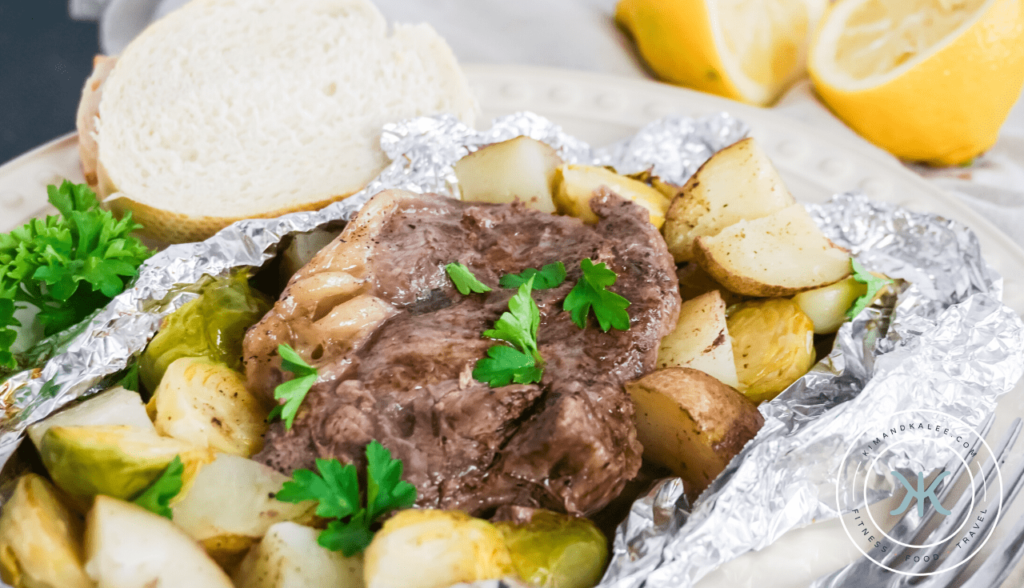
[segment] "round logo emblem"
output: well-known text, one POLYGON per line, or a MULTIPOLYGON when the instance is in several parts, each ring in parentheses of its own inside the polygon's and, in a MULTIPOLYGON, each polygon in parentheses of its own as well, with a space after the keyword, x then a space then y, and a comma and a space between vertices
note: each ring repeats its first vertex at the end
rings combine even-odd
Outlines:
POLYGON ((876 564, 890 571, 907 575, 924 576, 942 573, 965 564, 991 536, 1002 513, 1003 493, 1002 475, 990 447, 979 433, 962 420, 939 411, 921 409, 897 412, 886 423, 877 423, 865 428, 846 452, 840 466, 836 497, 839 510, 853 514, 841 519, 846 534, 862 553, 876 564), (931 518, 927 532, 920 532, 918 523, 927 516, 931 518), (959 550, 966 550, 957 557, 951 556, 959 550), (892 500, 878 502, 892 494, 892 500))

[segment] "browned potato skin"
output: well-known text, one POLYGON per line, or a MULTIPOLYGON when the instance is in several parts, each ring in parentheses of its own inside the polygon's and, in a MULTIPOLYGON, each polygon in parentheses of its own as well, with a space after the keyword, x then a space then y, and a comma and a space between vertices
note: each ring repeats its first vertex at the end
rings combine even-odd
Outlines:
MULTIPOLYGON (((708 251, 702 238, 696 238, 694 252, 695 262, 713 279, 730 291, 738 295, 754 297, 790 297, 802 292, 830 285, 845 278, 846 276, 834 281, 816 284, 800 288, 769 284, 753 279, 732 273, 715 259, 708 251)), ((842 248, 835 246, 838 250, 842 248)))
POLYGON ((635 404, 638 439, 644 447, 644 458, 666 467, 683 479, 688 497, 694 501, 724 469, 729 462, 757 432, 765 422, 755 405, 737 391, 702 372, 688 368, 665 368, 625 385, 635 404))

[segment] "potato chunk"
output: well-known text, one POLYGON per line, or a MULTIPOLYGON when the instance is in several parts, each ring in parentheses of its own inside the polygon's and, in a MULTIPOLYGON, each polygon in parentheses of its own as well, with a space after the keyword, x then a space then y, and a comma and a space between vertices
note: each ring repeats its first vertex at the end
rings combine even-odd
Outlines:
POLYGON ((204 467, 195 477, 192 487, 173 508, 173 521, 193 538, 201 543, 215 560, 226 568, 230 568, 240 560, 251 545, 258 541, 273 524, 284 521, 305 522, 312 519, 315 500, 295 504, 276 501, 275 495, 290 478, 260 463, 236 455, 219 454, 214 462, 204 467))
POLYGON ((714 235, 741 220, 751 220, 767 216, 795 203, 771 162, 752 138, 746 138, 716 153, 701 166, 672 201, 667 213, 663 232, 670 251, 677 262, 694 260, 694 244, 697 237, 714 235))
POLYGON ((638 380, 625 384, 636 406, 637 437, 644 448, 644 457, 671 470, 683 479, 688 496, 693 500, 717 477, 729 462, 757 432, 763 424, 763 418, 754 405, 741 394, 705 373, 689 368, 669 368, 656 371, 638 380))
POLYGON ((100 588, 195 587, 210 588, 233 588, 230 579, 196 542, 170 521, 133 504, 106 496, 98 496, 87 518, 85 539, 86 571, 100 588))
POLYGON ((41 450, 43 437, 47 430, 55 426, 124 425, 156 432, 139 394, 121 387, 115 387, 68 407, 45 419, 28 427, 27 432, 37 449, 41 450))
POLYGON ((267 417, 269 410, 247 390, 244 376, 225 365, 202 358, 179 358, 169 365, 147 408, 159 433, 199 447, 207 447, 216 451, 247 457, 256 453, 262 448, 262 437, 268 428, 267 417))
POLYGON ((676 328, 662 340, 658 351, 657 368, 690 367, 704 372, 733 387, 738 386, 732 343, 726 323, 726 305, 718 291, 713 291, 682 303, 676 328))
POLYGON ((557 169, 555 180, 555 202, 559 213, 577 217, 588 223, 596 223, 599 219, 590 207, 590 202, 596 190, 604 186, 622 197, 632 201, 648 210, 651 223, 657 228, 661 228, 670 201, 656 189, 642 182, 618 174, 605 168, 585 165, 564 165, 557 169))
POLYGON ((741 221, 723 230, 717 236, 703 236, 696 239, 695 257, 698 264, 717 281, 735 293, 762 297, 787 296, 834 283, 850 275, 850 255, 846 250, 834 244, 824 236, 801 204, 795 204, 769 216, 751 221, 741 221))
POLYGON ((550 213, 554 213, 553 190, 555 171, 563 162, 553 147, 524 135, 506 141, 489 145, 459 160, 454 166, 454 172, 458 180, 463 201, 473 201, 495 203, 510 203, 518 199, 529 208, 550 213))
POLYGON ((62 501, 61 497, 49 482, 35 474, 26 474, 18 480, 14 493, 4 506, 0 522, 0 578, 14 588, 91 588, 92 582, 85 573, 81 541, 82 527, 80 520, 62 501))
POLYGON ((802 311, 797 303, 790 299, 773 299, 743 302, 728 308, 727 325, 732 336, 737 375, 740 383, 739 389, 751 400, 758 403, 772 399, 809 370, 815 362, 815 352, 813 339, 814 325, 802 311))
POLYGON ((346 557, 340 552, 332 552, 319 545, 317 541, 319 530, 289 522, 281 522, 270 527, 262 541, 250 550, 233 576, 236 588, 310 588, 314 587, 345 588, 363 588, 362 555, 346 557))

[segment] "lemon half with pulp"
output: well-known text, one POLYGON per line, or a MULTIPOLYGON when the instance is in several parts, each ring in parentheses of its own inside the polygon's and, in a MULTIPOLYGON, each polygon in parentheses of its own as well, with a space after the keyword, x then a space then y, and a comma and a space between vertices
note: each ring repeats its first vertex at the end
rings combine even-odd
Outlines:
POLYGON ((808 70, 820 96, 839 117, 866 138, 899 157, 939 165, 964 164, 994 144, 1000 127, 1024 86, 1024 0, 841 0, 828 12, 811 47, 808 70))
POLYGON ((640 54, 654 73, 663 80, 753 104, 764 105, 771 103, 795 80, 804 74, 809 41, 828 0, 620 0, 616 10, 616 20, 633 36, 640 54))

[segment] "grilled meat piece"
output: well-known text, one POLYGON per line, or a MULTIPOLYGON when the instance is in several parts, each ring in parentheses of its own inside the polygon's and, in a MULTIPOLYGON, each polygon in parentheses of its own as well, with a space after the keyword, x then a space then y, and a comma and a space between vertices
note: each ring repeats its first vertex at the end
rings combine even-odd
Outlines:
POLYGON ((274 309, 247 333, 245 347, 247 379, 252 390, 271 399, 274 387, 287 377, 280 372, 276 346, 287 342, 320 371, 320 381, 309 391, 291 431, 275 422, 257 459, 285 473, 312 466, 317 456, 361 463, 365 445, 375 438, 404 462, 405 478, 418 487, 418 505, 457 509, 484 516, 503 504, 545 508, 577 514, 592 514, 613 499, 640 468, 641 453, 632 419, 634 409, 622 385, 654 368, 659 341, 675 326, 680 303, 674 265, 664 242, 642 208, 609 192, 599 192, 591 203, 601 222, 587 226, 577 219, 530 211, 520 204, 496 205, 462 202, 439 196, 390 191, 375 196, 339 237, 293 277, 274 309), (545 364, 541 383, 493 388, 472 378, 474 365, 495 342, 480 336, 503 314, 514 291, 497 287, 500 276, 556 262, 563 261, 569 276, 560 287, 532 292, 541 314, 538 342, 545 364), (579 329, 562 309, 563 300, 581 275, 581 259, 604 262, 620 276, 611 289, 630 300, 631 329, 602 333, 593 318, 585 330, 579 329), (493 292, 461 296, 444 271, 450 262, 464 263, 493 292))

